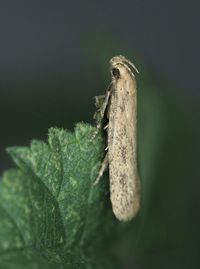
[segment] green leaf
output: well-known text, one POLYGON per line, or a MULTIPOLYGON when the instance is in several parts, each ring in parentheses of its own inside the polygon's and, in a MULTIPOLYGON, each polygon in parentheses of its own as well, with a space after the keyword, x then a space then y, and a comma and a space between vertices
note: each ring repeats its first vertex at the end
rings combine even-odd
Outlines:
POLYGON ((67 268, 92 268, 94 256, 98 256, 98 250, 103 246, 102 241, 102 237, 98 238, 99 231, 104 232, 103 240, 105 241, 110 237, 114 221, 107 193, 108 181, 103 178, 97 186, 93 184, 98 173, 103 155, 105 146, 102 136, 98 135, 95 139, 91 141, 92 135, 95 129, 89 125, 85 124, 77 124, 74 133, 67 132, 61 129, 53 128, 49 129, 48 143, 33 140, 30 147, 13 147, 8 149, 9 153, 18 167, 18 169, 8 171, 4 173, 0 187, 0 211, 1 215, 0 228, 0 250, 4 251, 0 257, 0 268, 62 268, 63 264, 67 268), (96 248, 96 254, 90 255, 92 249, 93 253, 96 248), (51 263, 49 257, 51 257, 51 263))

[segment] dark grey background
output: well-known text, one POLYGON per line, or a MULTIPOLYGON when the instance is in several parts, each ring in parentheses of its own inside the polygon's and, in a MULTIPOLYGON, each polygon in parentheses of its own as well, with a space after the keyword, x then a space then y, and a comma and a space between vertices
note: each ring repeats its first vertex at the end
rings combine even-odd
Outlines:
MULTIPOLYGON (((25 1, 8 0, 0 2, 0 174, 5 169, 14 165, 10 158, 5 151, 6 147, 16 145, 29 145, 31 139, 46 139, 48 128, 54 126, 72 129, 75 122, 83 121, 92 123, 92 116, 95 110, 93 97, 104 92, 110 79, 109 68, 109 59, 117 54, 125 55, 133 61, 142 73, 151 71, 155 78, 160 81, 160 86, 168 82, 167 87, 157 86, 155 94, 147 89, 145 93, 150 99, 149 114, 155 115, 155 120, 159 119, 158 111, 167 110, 166 116, 168 129, 164 129, 165 143, 162 155, 158 155, 148 163, 143 163, 143 168, 151 165, 153 161, 159 162, 156 168, 155 177, 149 177, 148 186, 143 191, 150 194, 150 198, 143 196, 147 201, 147 210, 143 207, 145 218, 141 239, 138 243, 142 252, 139 259, 138 268, 146 262, 148 268, 171 268, 199 268, 199 244, 198 239, 200 218, 198 153, 199 129, 199 105, 200 97, 199 80, 200 42, 199 27, 200 23, 199 14, 200 1, 171 0, 167 1, 150 0, 96 1, 61 1, 43 0, 25 1), (162 99, 161 104, 157 101, 156 97, 162 99)), ((150 74, 148 80, 143 83, 153 88, 155 84, 150 74)), ((156 153, 159 149, 159 141, 156 141, 156 148, 148 142, 150 155, 153 146, 156 153)), ((156 122, 147 121, 150 126, 157 131, 156 122)), ((154 140, 149 131, 150 140, 154 140)))
POLYGON ((92 96, 103 92, 109 79, 108 66, 108 59, 116 54, 124 54, 133 60, 137 58, 144 62, 149 69, 173 83, 179 94, 185 94, 192 99, 195 105, 199 103, 199 64, 200 54, 199 49, 200 45, 199 28, 199 2, 175 0, 165 1, 152 0, 118 1, 45 1, 20 1, 10 0, 0 2, 0 123, 1 131, 0 148, 1 170, 11 165, 4 148, 10 145, 23 144, 28 144, 32 138, 46 138, 47 129, 51 126, 61 126, 65 128, 72 128, 74 121, 91 121, 94 108, 92 96))

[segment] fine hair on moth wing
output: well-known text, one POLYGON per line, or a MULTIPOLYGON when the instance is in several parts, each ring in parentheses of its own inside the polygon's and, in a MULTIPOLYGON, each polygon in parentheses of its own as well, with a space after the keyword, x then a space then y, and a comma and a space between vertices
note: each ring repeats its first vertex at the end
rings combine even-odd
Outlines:
POLYGON ((123 56, 119 55, 112 58, 110 62, 111 82, 105 94, 100 96, 95 96, 97 111, 98 117, 96 117, 97 123, 97 130, 93 137, 97 134, 98 130, 102 127, 107 130, 107 150, 97 177, 94 184, 97 184, 102 176, 106 168, 109 167, 110 198, 114 214, 119 221, 128 221, 135 217, 140 207, 140 184, 137 165, 137 100, 137 93, 135 76, 131 69, 133 69, 136 73, 140 73, 132 62, 123 56), (102 126, 102 120, 107 117, 108 123, 106 126, 102 126))

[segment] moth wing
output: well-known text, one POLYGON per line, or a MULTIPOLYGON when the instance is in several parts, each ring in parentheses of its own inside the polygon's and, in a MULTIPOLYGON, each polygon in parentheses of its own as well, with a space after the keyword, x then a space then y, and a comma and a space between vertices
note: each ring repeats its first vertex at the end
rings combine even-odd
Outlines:
POLYGON ((119 220, 127 221, 133 218, 139 209, 139 182, 137 169, 136 148, 136 113, 137 105, 135 81, 131 78, 129 81, 129 85, 127 85, 127 81, 122 81, 122 86, 118 82, 116 95, 112 95, 110 107, 109 130, 108 132, 109 158, 110 188, 112 205, 114 213, 119 220))

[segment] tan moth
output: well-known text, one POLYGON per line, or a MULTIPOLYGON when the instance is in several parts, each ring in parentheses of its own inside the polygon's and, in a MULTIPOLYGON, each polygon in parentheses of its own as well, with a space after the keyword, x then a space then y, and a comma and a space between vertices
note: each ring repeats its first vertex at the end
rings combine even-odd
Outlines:
POLYGON ((105 95, 101 96, 96 96, 96 106, 99 108, 100 116, 97 126, 97 131, 101 126, 101 122, 106 113, 107 115, 108 123, 105 128, 108 134, 108 139, 107 152, 95 183, 96 184, 104 173, 105 169, 109 166, 110 193, 110 197, 113 211, 117 219, 121 221, 127 221, 132 219, 137 213, 140 207, 140 185, 137 167, 136 133, 137 109, 137 95, 135 75, 131 70, 131 66, 137 73, 138 71, 134 65, 122 55, 113 57, 110 61, 110 68, 112 80, 110 85, 105 95))

